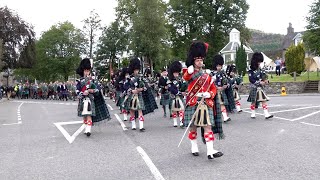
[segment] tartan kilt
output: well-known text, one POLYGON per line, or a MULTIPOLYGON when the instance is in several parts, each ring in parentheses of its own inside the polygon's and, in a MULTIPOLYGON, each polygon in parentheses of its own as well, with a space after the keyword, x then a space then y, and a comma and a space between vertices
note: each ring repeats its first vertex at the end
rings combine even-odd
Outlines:
POLYGON ((256 100, 257 88, 251 87, 250 90, 249 95, 247 101, 248 102, 254 103, 256 100))
POLYGON ((94 95, 95 112, 95 116, 92 117, 93 124, 104 120, 109 121, 111 118, 110 114, 104 99, 103 96, 100 91, 98 93, 94 95))
POLYGON ((170 104, 170 93, 169 92, 167 93, 161 94, 160 105, 165 105, 163 106, 168 105, 170 104))
POLYGON ((150 114, 148 113, 154 112, 155 109, 158 109, 157 102, 156 104, 155 98, 154 96, 151 88, 146 89, 148 90, 142 92, 142 96, 144 103, 145 109, 141 112, 143 112, 143 115, 150 114))
MULTIPOLYGON (((172 113, 173 112, 172 109, 172 104, 174 101, 176 97, 170 97, 169 106, 170 112, 172 113)), ((180 111, 184 111, 184 110, 186 107, 186 103, 183 97, 184 96, 179 96, 179 97, 182 102, 184 106, 184 109, 180 111)))
MULTIPOLYGON (((183 122, 185 127, 187 127, 189 124, 191 120, 193 115, 195 112, 197 108, 197 105, 193 106, 186 106, 184 113, 184 122, 183 122)), ((209 115, 211 124, 212 124, 213 127, 215 123, 215 121, 213 111, 213 109, 209 107, 208 106, 209 115)), ((194 123, 193 121, 191 125, 194 125, 194 123)))
MULTIPOLYGON (((124 109, 128 111, 131 110, 130 103, 133 99, 134 95, 135 94, 130 94, 124 104, 124 109)), ((142 93, 139 93, 138 96, 139 102, 139 106, 138 110, 145 110, 145 105, 143 100, 142 93)))
MULTIPOLYGON (((83 109, 83 102, 84 98, 79 98, 79 101, 77 111, 77 115, 80 117, 84 117, 88 115, 82 115, 82 113, 81 109, 83 109)), ((92 114, 89 116, 96 116, 96 112, 95 105, 94 97, 93 95, 91 96, 90 94, 89 98, 91 101, 91 106, 92 114)))
POLYGON ((236 108, 235 106, 235 102, 234 98, 233 89, 231 88, 227 89, 226 88, 225 92, 227 96, 228 100, 228 104, 227 107, 228 105, 227 109, 229 109, 229 112, 236 108))
POLYGON ((120 97, 120 95, 117 99, 116 107, 117 106, 121 108, 119 109, 123 108, 120 106, 123 104, 125 97, 126 96, 120 97))
MULTIPOLYGON (((217 93, 220 93, 221 97, 223 100, 223 105, 227 106, 228 104, 229 106, 229 103, 227 95, 225 91, 225 90, 221 91, 217 91, 217 93)), ((221 104, 220 100, 219 103, 221 104)), ((217 99, 219 99, 218 97, 217 99)), ((233 96, 232 97, 233 99, 233 96)))
POLYGON ((116 91, 116 102, 117 100, 116 106, 118 106, 118 102, 120 98, 121 91, 116 91))

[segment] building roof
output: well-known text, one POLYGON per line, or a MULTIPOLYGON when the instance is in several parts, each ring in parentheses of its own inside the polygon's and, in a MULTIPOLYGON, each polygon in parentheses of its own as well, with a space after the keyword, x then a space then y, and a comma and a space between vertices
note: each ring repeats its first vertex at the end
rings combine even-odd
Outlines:
POLYGON ((293 32, 295 33, 290 33, 286 35, 285 35, 284 39, 282 43, 282 49, 285 50, 289 47, 290 47, 291 44, 294 43, 294 38, 295 40, 296 36, 300 34, 301 35, 305 34, 303 33, 305 32, 293 32))
MULTIPOLYGON (((221 54, 228 53, 235 53, 237 49, 241 44, 237 42, 229 42, 220 52, 221 54)), ((251 48, 244 45, 243 46, 245 49, 246 53, 253 53, 253 50, 251 48)))

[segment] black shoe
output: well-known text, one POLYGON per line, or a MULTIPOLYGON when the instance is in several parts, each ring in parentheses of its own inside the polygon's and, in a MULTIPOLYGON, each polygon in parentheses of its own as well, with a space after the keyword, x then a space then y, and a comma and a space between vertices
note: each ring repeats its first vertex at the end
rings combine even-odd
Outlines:
POLYGON ((90 137, 91 133, 89 132, 86 133, 87 137, 90 137))
POLYGON ((209 160, 214 159, 214 156, 213 155, 209 155, 207 156, 209 160))
POLYGON ((271 115, 267 117, 264 118, 267 119, 273 118, 273 115, 271 115))
POLYGON ((132 128, 132 130, 136 130, 136 128, 132 128))
POLYGON ((199 154, 200 153, 196 152, 191 154, 195 155, 193 156, 199 156, 199 154))
POLYGON ((227 121, 231 121, 231 120, 230 116, 227 120, 227 121))
POLYGON ((145 128, 143 128, 139 130, 141 131, 139 132, 144 132, 145 130, 145 128))
POLYGON ((214 158, 218 158, 224 155, 223 154, 222 152, 218 152, 214 154, 213 155, 214 158))
POLYGON ((241 111, 238 111, 238 113, 243 112, 243 110, 239 110, 241 111))
POLYGON ((174 127, 177 127, 177 125, 174 125, 174 127))

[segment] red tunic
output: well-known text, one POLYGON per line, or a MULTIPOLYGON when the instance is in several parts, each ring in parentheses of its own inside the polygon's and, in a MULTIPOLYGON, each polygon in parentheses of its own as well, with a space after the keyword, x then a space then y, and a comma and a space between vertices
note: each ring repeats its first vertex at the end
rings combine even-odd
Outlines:
MULTIPOLYGON (((188 94, 186 100, 188 106, 194 106, 198 103, 197 102, 198 97, 195 95, 198 93, 209 92, 211 96, 210 98, 206 98, 205 101, 208 106, 212 108, 213 108, 214 104, 214 102, 213 100, 216 94, 217 90, 215 85, 213 81, 212 82, 212 77, 208 74, 207 73, 203 73, 201 76, 189 83, 188 88, 188 94)), ((198 72, 197 70, 193 70, 195 71, 191 74, 190 75, 187 71, 185 72, 184 73, 183 78, 187 81, 191 80, 192 76, 198 72)))

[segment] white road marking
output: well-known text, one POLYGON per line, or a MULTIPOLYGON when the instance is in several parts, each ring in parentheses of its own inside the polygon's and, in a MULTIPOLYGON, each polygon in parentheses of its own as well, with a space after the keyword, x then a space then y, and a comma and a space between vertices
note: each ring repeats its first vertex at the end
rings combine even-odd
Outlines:
POLYGON ((20 102, 32 104, 44 104, 53 105, 51 104, 58 105, 56 104, 63 105, 78 105, 78 103, 68 103, 54 102, 44 102, 30 101, 22 101, 14 100, 9 102, 14 103, 18 103, 20 102))
POLYGON ((282 110, 278 111, 270 112, 272 114, 284 112, 296 111, 297 110, 307 109, 320 107, 320 106, 310 106, 308 107, 304 107, 292 109, 282 110))
POLYGON ((113 110, 112 106, 108 104, 106 105, 111 109, 109 110, 113 110))
POLYGON ((320 113, 320 111, 317 111, 306 115, 292 120, 293 121, 297 121, 308 117, 316 114, 320 113))
POLYGON ((124 131, 128 130, 124 123, 121 119, 117 114, 114 114, 116 118, 119 122, 122 127, 122 128, 124 131))
POLYGON ((16 123, 6 124, 1 124, 5 126, 16 125, 21 124, 21 122, 16 123))
MULTIPOLYGON (((285 118, 275 116, 272 118, 274 118, 287 121, 293 121, 293 120, 285 118)), ((261 113, 257 113, 256 111, 256 115, 260 115, 263 116, 265 115, 261 113)), ((242 111, 250 114, 252 113, 249 111, 242 111)))
POLYGON ((156 180, 164 180, 164 178, 161 174, 157 168, 153 163, 152 161, 143 149, 139 146, 136 148, 139 153, 149 168, 151 172, 154 176, 156 180))
POLYGON ((85 129, 85 124, 81 124, 83 125, 71 136, 69 134, 62 126, 62 125, 77 124, 83 123, 83 121, 74 121, 70 122, 60 122, 54 123, 54 124, 60 131, 64 136, 70 144, 74 141, 77 136, 85 129))
POLYGON ((300 123, 313 126, 320 127, 320 125, 319 124, 315 124, 303 122, 300 122, 300 123))
MULTIPOLYGON (((269 107, 268 105, 268 109, 270 107, 279 107, 284 105, 271 105, 269 107)), ((252 108, 248 107, 250 108, 245 108, 241 110, 250 110, 252 108)))

